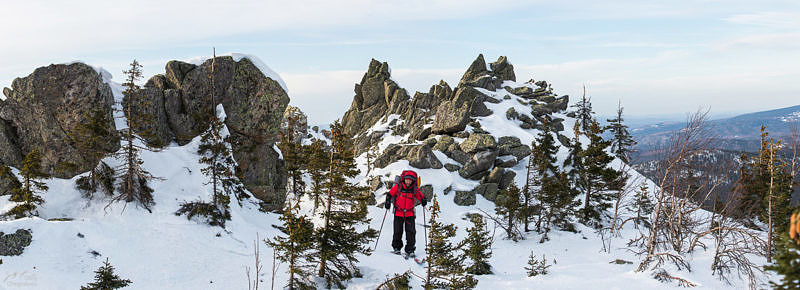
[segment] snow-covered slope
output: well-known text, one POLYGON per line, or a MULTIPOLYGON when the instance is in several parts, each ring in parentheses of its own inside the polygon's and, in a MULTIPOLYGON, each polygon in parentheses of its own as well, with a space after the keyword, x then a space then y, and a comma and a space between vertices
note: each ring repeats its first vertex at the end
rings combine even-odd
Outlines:
MULTIPOLYGON (((273 252, 261 240, 275 236, 278 232, 271 226, 279 223, 277 214, 260 212, 254 200, 231 204, 232 217, 224 230, 174 215, 181 202, 210 198, 210 188, 204 184, 207 178, 201 174, 196 152, 200 138, 184 146, 171 145, 162 152, 143 152, 144 167, 162 180, 153 181, 155 204, 152 212, 122 203, 108 204, 108 198, 84 199, 74 187, 76 177, 70 180, 52 179, 47 182, 51 189, 42 195, 46 201, 40 208, 40 217, 0 221, 0 231, 9 233, 21 228, 31 230, 34 240, 21 256, 3 257, 0 274, 0 289, 77 289, 93 279, 94 272, 107 257, 120 276, 134 281, 127 289, 247 289, 246 267, 254 271, 254 242, 258 241, 263 269, 261 273, 261 288, 266 289, 271 283, 273 252), (69 218, 69 221, 48 221, 53 218, 69 218)), ((629 223, 618 236, 609 238, 605 242, 610 251, 602 251, 603 242, 594 229, 578 226, 579 233, 552 232, 548 242, 539 243, 539 236, 532 232, 519 242, 506 240, 501 230, 495 232, 491 263, 495 274, 479 276, 478 289, 673 289, 676 285, 659 283, 647 273, 634 273, 639 258, 624 248, 625 243, 639 234, 629 223), (548 275, 527 278, 524 268, 531 252, 540 257, 544 255, 553 264, 548 275), (633 264, 610 264, 615 259, 630 260, 633 264)), ((456 190, 472 190, 479 182, 462 178, 458 173, 440 169, 417 169, 424 184, 431 184, 441 205, 443 221, 458 226, 458 240, 464 237, 469 223, 465 218, 467 213, 494 212, 494 204, 478 194, 475 206, 458 206, 453 201, 453 193, 442 195, 444 189, 451 186, 456 190)), ((387 221, 380 236, 377 249, 371 256, 361 257, 359 265, 364 276, 348 282, 349 289, 373 289, 390 275, 410 270, 423 277, 425 272, 422 267, 390 253, 391 221, 387 221)), ((520 129, 518 121, 505 118, 507 108, 521 106, 515 96, 503 100, 504 90, 497 104, 485 104, 496 114, 478 118, 482 128, 496 137, 511 135, 519 137, 523 144, 529 144, 539 132, 535 129, 520 129)), ((680 276, 698 284, 700 289, 740 289, 746 287, 746 282, 734 280, 732 286, 720 281, 710 274, 711 253, 699 251, 689 258, 693 272, 681 271, 680 276)), ((408 161, 399 161, 371 172, 371 176, 397 173, 409 168, 408 161)), ((379 229, 385 210, 374 206, 370 208, 371 227, 379 229)), ((524 166, 528 160, 523 158, 514 168, 517 186, 524 184, 524 166)), ((285 265, 280 265, 275 275, 275 287, 280 288, 288 278, 285 265)), ((424 255, 425 232, 417 226, 417 255, 424 255)), ((380 147, 399 141, 387 133, 380 147)), ((8 196, 0 197, 0 209, 9 210, 8 196)), ((555 116, 565 119, 564 126, 571 129, 574 119, 559 114, 555 116)), ((433 152, 444 163, 455 163, 441 152, 433 152)), ((366 157, 357 158, 362 172, 366 172, 366 157)), ((111 82, 115 95, 119 98, 120 86, 111 82)), ((419 289, 422 281, 412 278, 412 287, 419 289)), ((563 160, 567 152, 563 147, 559 152, 559 161, 563 160)), ((644 180, 634 170, 632 182, 644 180)), ((362 175, 355 179, 365 185, 368 178, 362 175)), ((429 212, 418 209, 419 214, 429 218, 429 212)), ((107 157, 106 162, 113 166, 117 161, 107 157)), ((565 130, 563 134, 571 138, 571 130, 565 130)), ((500 92, 481 91, 492 96, 500 92)), ((623 166, 618 159, 611 166, 623 166)), ((417 224, 425 223, 418 217, 417 224)))

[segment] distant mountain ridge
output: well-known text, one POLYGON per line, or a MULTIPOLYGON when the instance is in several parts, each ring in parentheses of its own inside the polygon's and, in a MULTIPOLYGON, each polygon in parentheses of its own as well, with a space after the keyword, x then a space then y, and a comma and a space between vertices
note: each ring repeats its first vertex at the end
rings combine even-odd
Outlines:
MULTIPOLYGON (((727 118, 711 120, 707 123, 713 128, 713 132, 720 138, 720 143, 717 147, 724 150, 754 152, 759 149, 759 141, 760 127, 764 125, 772 138, 780 139, 791 134, 792 127, 800 124, 800 105, 745 114, 727 118)), ((632 129, 631 133, 637 142, 639 151, 650 151, 654 145, 659 145, 668 138, 671 132, 679 130, 686 125, 682 122, 668 122, 664 123, 654 124, 632 129)))

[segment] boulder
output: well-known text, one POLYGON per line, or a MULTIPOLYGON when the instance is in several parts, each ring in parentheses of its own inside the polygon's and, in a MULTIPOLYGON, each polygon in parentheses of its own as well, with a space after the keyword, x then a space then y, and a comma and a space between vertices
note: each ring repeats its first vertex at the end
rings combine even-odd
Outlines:
POLYGON ((462 164, 465 164, 469 161, 470 157, 464 152, 459 149, 455 143, 451 145, 448 151, 444 153, 450 158, 462 164))
POLYGON ((488 170, 490 169, 494 163, 494 161, 498 155, 497 151, 488 150, 490 151, 484 151, 474 154, 472 158, 465 164, 463 168, 459 170, 459 175, 464 178, 475 180, 478 180, 485 176, 489 174, 488 170))
POLYGON ((26 230, 22 229, 18 229, 12 234, 5 234, 2 232, 0 232, 0 256, 16 256, 21 255, 26 247, 29 246, 32 240, 32 236, 30 232, 26 230))
POLYGON ((464 130, 469 122, 472 114, 485 114, 487 110, 483 104, 483 94, 471 87, 459 87, 457 90, 453 99, 447 102, 442 103, 436 110, 436 118, 433 123, 432 130, 432 134, 450 134, 464 130))
POLYGON ((498 190, 498 184, 496 183, 485 183, 479 185, 473 189, 474 194, 479 194, 481 195, 488 200, 494 202, 497 196, 498 190))
POLYGON ((500 190, 504 190, 508 188, 514 181, 516 174, 515 172, 510 170, 506 170, 504 173, 502 178, 498 186, 500 190))
POLYGON ((501 80, 505 80, 516 81, 515 73, 514 72, 513 65, 508 61, 506 56, 500 56, 496 62, 490 63, 490 67, 492 71, 497 77, 497 78, 501 80))
POLYGON ((10 88, 3 89, 7 99, 0 103, 0 162, 18 168, 22 167, 22 157, 35 148, 39 149, 42 159, 42 167, 45 172, 60 178, 69 178, 92 169, 100 159, 95 157, 116 151, 119 147, 119 139, 109 138, 94 148, 94 152, 82 152, 74 146, 73 138, 78 138, 78 126, 82 123, 87 123, 91 112, 98 109, 108 116, 105 130, 116 131, 112 115, 113 96, 110 86, 104 82, 101 76, 94 68, 82 63, 52 65, 38 68, 26 77, 14 79, 10 88))
POLYGON ((420 192, 422 193, 426 200, 430 201, 432 199, 433 195, 433 186, 431 185, 424 185, 420 187, 420 192))
POLYGON ((514 155, 518 161, 530 155, 531 150, 529 146, 522 144, 519 138, 512 136, 505 136, 500 138, 498 142, 499 156, 514 155))
POLYGON ((439 169, 443 167, 442 163, 435 156, 428 145, 417 145, 411 147, 408 151, 408 153, 405 159, 409 161, 409 165, 416 168, 423 169, 431 168, 435 169, 439 169))
POLYGON ((441 152, 445 152, 448 151, 449 146, 455 143, 454 139, 450 136, 445 135, 440 137, 436 144, 432 147, 432 150, 436 150, 441 152))
POLYGON ((444 165, 444 169, 445 167, 447 171, 452 172, 459 170, 461 167, 462 166, 455 164, 449 163, 444 165))
POLYGON ((169 144, 174 138, 173 134, 170 128, 166 113, 164 99, 164 91, 156 87, 145 87, 132 97, 126 94, 123 98, 123 111, 125 115, 130 121, 131 127, 137 134, 143 138, 148 145, 157 148, 162 148, 169 144), (131 106, 131 102, 133 102, 132 108, 137 108, 129 110, 127 108, 131 106))
POLYGON ((496 143, 494 137, 488 134, 471 134, 465 141, 460 144, 460 149, 468 154, 473 153, 480 151, 488 150, 496 148, 496 143))
POLYGON ((461 206, 468 206, 475 205, 476 203, 476 195, 474 191, 456 191, 454 197, 454 203, 461 206))

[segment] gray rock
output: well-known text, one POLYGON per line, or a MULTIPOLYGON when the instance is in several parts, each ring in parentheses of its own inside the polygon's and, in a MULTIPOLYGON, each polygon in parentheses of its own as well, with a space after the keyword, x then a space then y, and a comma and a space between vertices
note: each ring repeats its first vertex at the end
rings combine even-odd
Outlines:
POLYGON ((418 145, 412 147, 409 151, 408 155, 406 156, 406 160, 408 160, 410 166, 421 169, 433 168, 434 169, 439 169, 443 167, 442 163, 435 156, 428 145, 418 145))
POLYGON ((433 189, 432 185, 424 185, 420 187, 420 192, 422 193, 426 200, 430 201, 432 199, 433 195, 433 189))
POLYGON ((373 192, 375 192, 382 188, 384 183, 383 182, 380 176, 374 176, 376 177, 372 177, 369 182, 370 186, 370 190, 373 192))
POLYGON ((496 148, 496 143, 494 137, 488 134, 471 134, 465 141, 460 144, 460 149, 466 153, 470 154, 475 152, 487 150, 496 148))
POLYGON ((494 167, 510 168, 515 166, 518 164, 518 160, 515 158, 511 159, 509 159, 504 161, 501 159, 496 159, 494 167))
MULTIPOLYGON (((488 75, 489 71, 487 69, 486 63, 482 54, 479 55, 472 63, 467 70, 463 75, 458 85, 459 88, 465 86, 484 87, 481 85, 486 85, 479 80, 488 75)), ((491 80, 491 76, 489 80, 491 80)))
POLYGON ((526 98, 530 97, 534 92, 532 88, 525 86, 514 88, 512 88, 508 86, 507 86, 503 88, 510 93, 521 97, 526 98))
POLYGON ((519 113, 512 107, 506 111, 506 118, 509 120, 515 120, 519 118, 519 113))
POLYGON ((0 232, 0 256, 17 256, 22 254, 25 248, 29 246, 32 240, 32 236, 30 232, 26 230, 22 229, 17 229, 15 233, 11 234, 5 234, 2 232, 0 232))
POLYGON ((508 62, 507 57, 505 56, 500 56, 496 62, 490 63, 490 67, 492 71, 499 79, 503 80, 507 80, 516 81, 516 79, 512 64, 508 62))
POLYGON ((504 173, 502 178, 499 184, 499 188, 500 190, 504 190, 508 188, 514 181, 516 174, 515 172, 510 170, 506 170, 504 173))
POLYGON ((132 99, 127 94, 123 99, 123 111, 125 115, 131 122, 131 128, 140 136, 145 139, 148 145, 157 148, 162 148, 169 144, 173 139, 173 135, 170 129, 165 109, 163 90, 156 87, 144 87, 132 99), (133 100, 133 106, 130 111, 128 108, 133 100))
POLYGON ((475 189, 474 187, 473 191, 475 194, 479 194, 481 195, 488 200, 494 202, 497 196, 498 190, 498 184, 496 183, 485 183, 478 185, 475 189))
MULTIPOLYGON (((61 64, 38 68, 26 77, 14 79, 10 89, 6 88, 4 92, 8 98, 0 104, 0 162, 18 168, 22 166, 22 156, 35 148, 39 148, 42 159, 42 167, 45 172, 60 178, 69 178, 92 169, 99 160, 93 152, 81 152, 73 146, 72 138, 76 138, 78 125, 88 121, 88 117, 92 110, 99 109, 109 117, 106 126, 109 131, 115 131, 114 121, 110 117, 112 113, 113 98, 111 89, 93 68, 80 62, 67 65, 61 64)), ((105 154, 116 151, 119 147, 119 139, 109 138, 94 149, 105 154)))
POLYGON ((461 206, 468 206, 475 205, 476 203, 476 195, 474 191, 456 191, 454 197, 454 203, 461 206))
POLYGON ((469 161, 470 157, 464 152, 457 148, 455 144, 451 144, 451 147, 445 154, 452 159, 462 164, 466 164, 469 161))
POLYGON ((444 165, 447 171, 452 172, 459 170, 461 167, 461 166, 456 164, 449 163, 444 165))
POLYGON ((449 146, 453 144, 454 143, 454 139, 450 136, 445 135, 440 137, 437 143, 432 148, 432 150, 436 150, 441 152, 445 152, 448 151, 449 146))
POLYGON ((459 175, 465 178, 474 180, 478 180, 484 176, 488 175, 488 171, 494 163, 494 161, 498 155, 498 151, 484 151, 474 154, 473 156, 464 166, 463 168, 459 170, 459 175))
POLYGON ((502 168, 494 167, 496 168, 493 168, 490 174, 481 181, 484 183, 494 183, 499 184, 503 177, 504 171, 506 171, 502 168))
POLYGON ((471 87, 459 87, 453 99, 440 105, 436 111, 436 118, 433 123, 432 130, 432 134, 449 134, 461 131, 465 129, 470 120, 470 116, 475 106, 474 113, 485 113, 485 105, 483 105, 483 94, 471 87))

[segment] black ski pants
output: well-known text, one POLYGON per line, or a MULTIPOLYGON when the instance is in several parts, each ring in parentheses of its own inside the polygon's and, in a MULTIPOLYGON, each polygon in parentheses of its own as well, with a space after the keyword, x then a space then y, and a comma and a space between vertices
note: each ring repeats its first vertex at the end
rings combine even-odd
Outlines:
POLYGON ((415 216, 402 217, 398 216, 394 216, 394 227, 392 245, 393 249, 399 250, 403 247, 402 236, 404 230, 405 232, 406 236, 406 240, 405 253, 413 253, 415 250, 415 237, 416 233, 415 226, 415 216))

